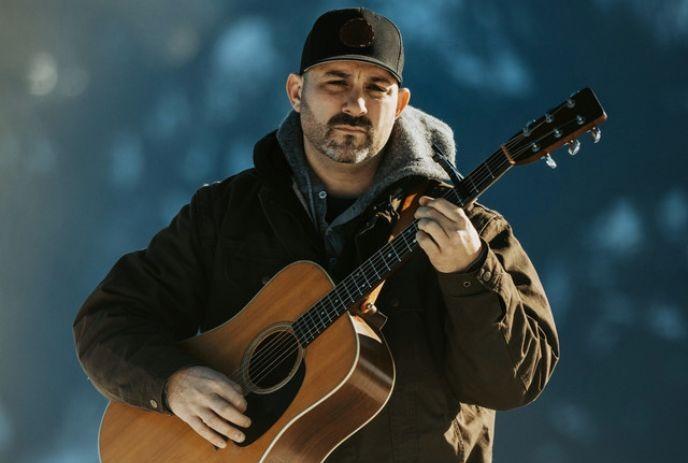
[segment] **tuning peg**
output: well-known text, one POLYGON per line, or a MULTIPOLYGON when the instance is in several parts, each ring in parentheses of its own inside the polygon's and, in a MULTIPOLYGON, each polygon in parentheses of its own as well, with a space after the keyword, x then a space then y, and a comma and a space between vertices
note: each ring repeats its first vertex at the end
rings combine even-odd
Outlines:
POLYGON ((554 160, 548 152, 546 155, 543 159, 544 159, 548 167, 555 169, 557 166, 556 162, 554 160))
POLYGON ((533 126, 534 126, 536 121, 533 119, 534 120, 530 120, 522 130, 522 134, 527 137, 528 136, 531 134, 533 126))
POLYGON ((597 127, 593 127, 590 132, 592 137, 593 143, 597 143, 600 141, 601 137, 601 130, 597 127))
POLYGON ((572 140, 571 140, 567 143, 568 147, 568 153, 572 156, 574 156, 579 152, 580 148, 580 142, 578 139, 574 139, 572 140))

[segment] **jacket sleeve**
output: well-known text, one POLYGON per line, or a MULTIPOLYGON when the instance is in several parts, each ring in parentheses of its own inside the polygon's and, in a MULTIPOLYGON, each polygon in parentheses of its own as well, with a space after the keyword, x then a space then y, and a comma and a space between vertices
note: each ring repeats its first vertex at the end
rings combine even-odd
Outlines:
POLYGON ((204 186, 196 192, 190 203, 184 206, 167 227, 158 232, 152 239, 147 248, 127 254, 120 258, 104 279, 88 297, 79 311, 73 324, 73 334, 78 358, 89 379, 99 391, 109 399, 160 412, 170 414, 163 401, 163 388, 168 377, 182 367, 203 364, 177 346, 178 341, 196 334, 200 324, 208 278, 204 264, 211 261, 214 228, 210 222, 208 210, 208 197, 211 186, 204 186))
POLYGON ((542 392, 554 369, 559 357, 559 342, 550 306, 539 278, 533 265, 513 233, 512 228, 501 215, 495 214, 479 232, 486 251, 479 262, 464 273, 437 273, 440 287, 447 312, 445 325, 446 347, 446 373, 447 379, 461 401, 499 410, 514 408, 531 402, 542 392))

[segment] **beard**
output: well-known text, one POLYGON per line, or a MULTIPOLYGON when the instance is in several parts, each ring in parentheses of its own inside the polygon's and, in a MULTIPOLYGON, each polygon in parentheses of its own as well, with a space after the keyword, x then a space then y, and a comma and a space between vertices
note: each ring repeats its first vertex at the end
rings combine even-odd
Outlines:
POLYGON ((344 113, 333 116, 327 124, 322 124, 317 121, 306 100, 302 98, 300 114, 301 124, 304 135, 317 150, 336 162, 355 164, 360 163, 372 157, 377 153, 374 149, 374 130, 368 118, 356 118, 344 113), (360 135, 338 130, 332 126, 341 124, 346 124, 366 131, 360 135))

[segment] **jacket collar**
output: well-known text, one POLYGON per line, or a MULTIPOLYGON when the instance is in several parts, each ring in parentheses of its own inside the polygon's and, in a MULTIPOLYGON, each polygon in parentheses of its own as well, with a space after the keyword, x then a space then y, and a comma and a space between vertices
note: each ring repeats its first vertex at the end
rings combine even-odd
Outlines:
MULTIPOLYGON (((452 129, 444 122, 414 107, 409 104, 396 121, 382 155, 383 159, 374 177, 373 185, 357 199, 358 200, 334 221, 333 226, 347 222, 360 214, 386 189, 400 180, 412 176, 419 176, 444 182, 449 180, 445 172, 432 158, 434 154, 433 143, 455 164, 456 151, 452 129)), ((303 147, 303 133, 301 127, 299 113, 292 110, 285 118, 275 134, 281 152, 290 168, 299 189, 306 201, 311 215, 315 214, 313 203, 313 185, 319 182, 306 160, 303 147)))

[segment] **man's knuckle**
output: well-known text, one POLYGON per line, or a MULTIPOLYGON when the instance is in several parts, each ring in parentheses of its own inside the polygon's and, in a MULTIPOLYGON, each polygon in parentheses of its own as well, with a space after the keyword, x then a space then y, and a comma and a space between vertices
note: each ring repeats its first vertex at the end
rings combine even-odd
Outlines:
POLYGON ((216 429, 221 429, 225 426, 225 422, 215 415, 210 415, 205 421, 211 428, 216 429))
POLYGON ((238 394, 243 396, 244 394, 244 392, 242 386, 232 381, 230 383, 235 390, 238 394))
POLYGON ((229 400, 230 404, 237 408, 241 409, 246 407, 246 401, 242 394, 235 390, 236 389, 232 389, 227 392, 227 397, 229 400))
POLYGON ((231 416, 235 409, 234 405, 230 403, 225 402, 224 404, 218 407, 218 411, 220 415, 226 418, 230 416, 231 416))
POLYGON ((203 422, 202 421, 199 417, 195 416, 185 421, 190 425, 189 426, 193 429, 198 432, 201 432, 203 426, 203 422))
POLYGON ((217 431, 223 434, 224 435, 229 437, 229 436, 231 432, 232 428, 226 421, 222 420, 221 419, 221 424, 218 425, 217 431))

